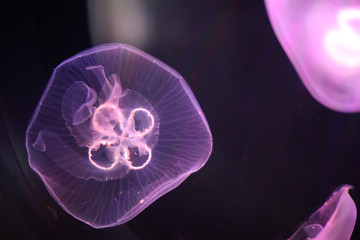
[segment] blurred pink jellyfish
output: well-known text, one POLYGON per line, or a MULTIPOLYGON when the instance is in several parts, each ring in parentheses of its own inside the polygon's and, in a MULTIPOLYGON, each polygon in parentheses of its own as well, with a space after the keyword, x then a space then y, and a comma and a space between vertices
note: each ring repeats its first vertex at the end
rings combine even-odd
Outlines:
POLYGON ((357 212, 355 204, 348 192, 351 186, 345 185, 337 189, 332 194, 322 207, 318 209, 315 213, 311 215, 309 219, 304 222, 300 227, 288 240, 311 240, 309 239, 318 240, 349 240, 352 234, 355 225, 357 212))
POLYGON ((332 0, 265 0, 266 8, 273 28, 283 48, 291 61, 304 84, 314 98, 327 107, 334 110, 344 112, 356 112, 360 110, 360 1, 332 0))
POLYGON ((176 187, 192 173, 198 170, 206 163, 212 150, 212 136, 203 112, 186 82, 177 72, 162 62, 135 48, 124 44, 105 44, 86 50, 63 62, 54 71, 30 122, 27 130, 26 141, 30 166, 38 173, 50 193, 63 209, 76 218, 96 228, 116 226, 132 219, 154 201, 176 187))

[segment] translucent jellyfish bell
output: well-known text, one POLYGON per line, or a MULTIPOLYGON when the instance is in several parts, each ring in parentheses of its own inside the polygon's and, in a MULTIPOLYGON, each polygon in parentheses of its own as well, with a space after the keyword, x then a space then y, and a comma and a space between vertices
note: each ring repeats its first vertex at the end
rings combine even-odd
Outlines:
POLYGON ((115 226, 128 221, 137 215, 155 200, 176 187, 192 173, 200 169, 206 162, 212 150, 212 137, 206 119, 189 87, 184 80, 177 72, 160 61, 133 47, 121 44, 105 44, 86 50, 63 62, 54 70, 44 93, 28 126, 26 140, 30 166, 39 174, 53 198, 69 213, 78 219, 96 228, 115 226))
POLYGON ((265 0, 267 11, 273 28, 283 48, 291 61, 304 84, 314 98, 327 107, 336 111, 349 112, 355 112, 360 111, 360 1, 333 0, 265 0))
POLYGON ((349 240, 352 234, 355 225, 357 212, 355 204, 348 192, 348 190, 352 187, 348 185, 344 185, 333 192, 332 194, 322 207, 315 212, 288 240, 311 240, 309 239, 318 240, 349 240))

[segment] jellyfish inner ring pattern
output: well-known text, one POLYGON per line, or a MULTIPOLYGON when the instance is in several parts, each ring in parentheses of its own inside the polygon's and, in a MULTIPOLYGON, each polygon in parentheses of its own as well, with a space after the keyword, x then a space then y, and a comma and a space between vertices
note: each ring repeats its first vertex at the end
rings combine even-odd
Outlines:
POLYGON ((360 51, 360 37, 356 31, 351 27, 350 23, 356 21, 360 21, 360 9, 345 9, 340 11, 337 16, 337 21, 340 29, 333 30, 328 32, 325 37, 325 47, 330 56, 337 62, 351 68, 360 65, 359 49, 360 51))
POLYGON ((154 118, 150 111, 143 108, 137 108, 132 110, 127 118, 124 115, 119 107, 111 104, 106 103, 99 106, 94 112, 91 124, 91 129, 97 132, 100 137, 93 142, 88 148, 88 156, 91 163, 96 167, 103 170, 109 170, 114 168, 119 163, 127 166, 131 169, 137 170, 143 168, 151 161, 152 153, 151 149, 143 139, 145 135, 146 135, 152 131, 154 127, 154 118), (112 162, 110 165, 104 166, 97 163, 94 159, 94 152, 97 152, 103 147, 108 157, 112 162), (143 129, 138 129, 135 116, 140 113, 145 113, 149 121, 150 125, 143 129), (132 156, 137 157, 146 157, 145 161, 139 166, 134 166, 134 164, 131 160, 132 156))

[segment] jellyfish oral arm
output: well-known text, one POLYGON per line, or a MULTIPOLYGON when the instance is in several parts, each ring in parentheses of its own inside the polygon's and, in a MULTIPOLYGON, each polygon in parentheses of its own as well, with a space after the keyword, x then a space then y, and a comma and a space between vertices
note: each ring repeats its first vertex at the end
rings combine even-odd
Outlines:
POLYGON ((154 128, 155 122, 154 117, 149 110, 142 108, 136 108, 131 110, 129 114, 127 109, 123 109, 118 106, 119 99, 121 98, 123 93, 119 84, 116 80, 110 95, 105 103, 101 104, 98 108, 94 107, 93 114, 91 121, 90 127, 93 131, 94 139, 91 145, 88 146, 88 155, 90 163, 97 168, 104 170, 110 170, 119 164, 124 165, 131 169, 136 170, 144 168, 151 160, 152 155, 152 151, 144 139, 147 134, 151 133, 154 128), (97 152, 101 147, 104 147, 102 156, 110 160, 111 164, 103 165, 99 164, 95 161, 93 152, 97 152), (135 166, 131 159, 132 154, 137 157, 141 156, 145 156, 146 158, 140 166, 135 166), (137 129, 135 121, 136 115, 138 115, 141 114, 141 120, 147 126, 142 129, 137 129))
POLYGON ((93 89, 83 82, 75 81, 69 88, 64 96, 63 115, 68 120, 68 125, 72 135, 79 139, 83 139, 80 145, 88 148, 88 159, 92 166, 100 170, 112 170, 115 168, 122 168, 132 170, 142 169, 151 161, 153 144, 150 147, 148 141, 155 132, 155 119, 150 106, 138 107, 133 103, 143 97, 127 89, 123 91, 118 75, 114 74, 107 78, 102 64, 97 66, 90 66, 85 68, 89 73, 93 75, 103 83, 103 86, 99 96, 93 89), (88 134, 86 138, 83 137, 84 133, 88 134), (126 103, 131 103, 129 107, 126 103))
POLYGON ((351 22, 360 21, 360 9, 351 8, 349 9, 343 9, 338 12, 337 17, 338 29, 334 29, 327 32, 325 36, 324 41, 325 50, 333 60, 339 64, 343 65, 347 67, 352 68, 356 67, 360 65, 360 35, 352 28, 350 24, 351 22))

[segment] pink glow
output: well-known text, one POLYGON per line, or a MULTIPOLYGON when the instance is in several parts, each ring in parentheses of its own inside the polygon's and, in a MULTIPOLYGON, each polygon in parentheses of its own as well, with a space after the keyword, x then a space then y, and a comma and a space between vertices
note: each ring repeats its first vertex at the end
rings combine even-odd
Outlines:
POLYGON ((265 0, 267 10, 273 28, 283 48, 291 61, 304 84, 314 98, 327 107, 334 110, 344 112, 356 112, 360 111, 360 34, 358 27, 360 22, 360 4, 352 1, 336 1, 322 0, 318 1, 288 0, 265 0))
POLYGON ((325 37, 325 47, 328 53, 337 63, 342 64, 350 68, 354 68, 360 66, 360 37, 356 31, 351 27, 350 23, 353 21, 360 20, 360 9, 354 9, 350 8, 348 9, 344 9, 340 11, 337 16, 337 20, 339 28, 328 32, 325 37))

